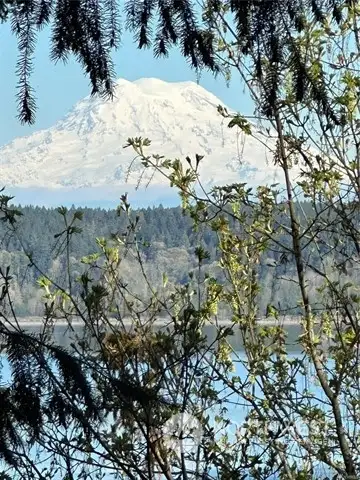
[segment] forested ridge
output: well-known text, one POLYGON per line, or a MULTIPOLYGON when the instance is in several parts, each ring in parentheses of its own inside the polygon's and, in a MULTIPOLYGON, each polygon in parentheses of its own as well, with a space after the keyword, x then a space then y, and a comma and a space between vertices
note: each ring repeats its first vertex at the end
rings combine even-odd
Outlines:
MULTIPOLYGON (((0 224, 1 234, 0 263, 3 267, 11 266, 13 300, 16 312, 20 316, 43 315, 43 302, 37 280, 43 272, 60 283, 66 282, 66 257, 63 236, 58 235, 64 231, 64 220, 57 209, 31 206, 18 207, 22 214, 17 222, 17 234, 11 233, 4 224, 0 224)), ((132 218, 137 220, 136 236, 138 245, 142 253, 148 277, 155 286, 161 284, 163 272, 173 284, 185 284, 189 279, 189 273, 196 268, 195 248, 202 245, 210 255, 205 261, 205 269, 212 275, 225 281, 222 270, 218 267, 217 236, 208 228, 195 231, 191 217, 183 214, 181 207, 173 208, 160 207, 138 209, 132 212, 132 218)), ((259 299, 259 315, 265 315, 268 305, 274 305, 281 311, 288 314, 296 314, 298 291, 292 279, 295 275, 295 265, 291 258, 278 253, 275 248, 264 253, 258 272, 260 278, 261 292, 259 299)), ((83 270, 82 258, 97 251, 96 238, 108 238, 113 234, 121 235, 126 232, 128 221, 125 215, 119 216, 116 210, 106 210, 99 208, 82 208, 83 218, 77 225, 82 230, 71 237, 70 244, 70 258, 73 278, 79 277, 83 270)), ((128 254, 121 264, 122 277, 139 293, 146 294, 146 287, 135 258, 128 254)), ((304 202, 298 205, 299 211, 306 215, 311 215, 310 204, 304 202)), ((316 297, 316 279, 314 274, 312 292, 316 297)), ((77 210, 73 206, 68 213, 69 218, 77 210)), ((328 255, 327 261, 332 262, 332 257, 328 255)))

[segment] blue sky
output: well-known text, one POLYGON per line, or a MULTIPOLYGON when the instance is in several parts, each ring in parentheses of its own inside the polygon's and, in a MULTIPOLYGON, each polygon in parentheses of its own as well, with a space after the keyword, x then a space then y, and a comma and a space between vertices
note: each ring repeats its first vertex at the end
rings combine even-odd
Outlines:
MULTIPOLYGON (((1 98, 0 121, 0 145, 4 145, 17 136, 29 135, 33 131, 49 127, 69 111, 72 106, 79 100, 89 94, 90 90, 88 79, 84 76, 80 67, 72 59, 67 65, 59 64, 55 65, 49 61, 49 29, 40 32, 35 54, 34 69, 32 77, 32 85, 36 92, 37 103, 38 107, 35 126, 30 127, 21 125, 16 117, 16 81, 15 69, 17 54, 16 38, 12 35, 8 25, 1 25, 0 32, 0 64, 1 68, 0 85, 1 98)), ((174 49, 168 59, 154 59, 151 50, 143 51, 137 50, 130 35, 126 34, 123 38, 123 45, 114 55, 117 76, 131 81, 143 77, 156 77, 168 81, 196 80, 195 72, 191 70, 178 52, 174 49)), ((246 114, 252 111, 250 100, 244 93, 238 77, 234 76, 229 89, 222 78, 214 79, 211 74, 205 73, 200 81, 201 85, 216 95, 227 105, 246 114)))

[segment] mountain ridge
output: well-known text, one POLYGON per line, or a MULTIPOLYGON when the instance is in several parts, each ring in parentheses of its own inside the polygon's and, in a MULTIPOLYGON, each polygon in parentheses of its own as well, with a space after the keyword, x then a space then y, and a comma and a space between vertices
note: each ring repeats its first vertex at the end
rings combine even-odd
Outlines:
MULTIPOLYGON (((217 107, 221 105, 231 110, 217 97, 194 82, 177 82, 171 83, 152 78, 145 78, 132 82, 122 79, 117 80, 114 101, 107 101, 98 97, 87 97, 76 103, 69 113, 51 127, 14 140, 0 149, 0 161, 3 184, 20 189, 74 190, 98 188, 136 188, 142 168, 139 163, 134 163, 131 175, 127 176, 129 167, 135 155, 133 151, 123 148, 128 138, 137 136, 148 137, 151 141, 150 153, 156 153, 173 158, 193 157, 196 153, 204 156, 200 170, 201 181, 207 186, 242 181, 252 185, 277 182, 277 168, 267 161, 266 147, 262 144, 269 140, 260 132, 261 142, 227 127, 227 121, 218 114, 217 107)), ((153 185, 165 188, 168 182, 158 174, 152 180, 153 185)), ((150 171, 143 181, 150 179, 150 171)))

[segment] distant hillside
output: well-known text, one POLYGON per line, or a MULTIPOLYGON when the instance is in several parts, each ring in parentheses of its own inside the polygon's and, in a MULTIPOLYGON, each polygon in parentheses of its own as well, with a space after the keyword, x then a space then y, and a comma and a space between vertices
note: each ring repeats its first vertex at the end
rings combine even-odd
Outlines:
MULTIPOLYGON (((33 266, 29 266, 29 261, 22 249, 22 245, 32 256, 33 262, 44 272, 61 283, 66 282, 66 257, 60 241, 53 236, 65 230, 62 218, 56 210, 42 207, 21 207, 23 215, 18 222, 19 238, 9 234, 4 223, 0 223, 0 268, 10 266, 13 277, 13 291, 16 310, 21 315, 42 315, 41 296, 36 283, 39 273, 33 266)), ((188 281, 188 275, 196 266, 194 251, 198 245, 202 245, 209 251, 210 257, 205 267, 210 274, 224 281, 222 270, 217 265, 218 252, 217 247, 217 237, 209 230, 193 231, 191 219, 183 214, 180 208, 164 208, 160 206, 156 208, 141 209, 133 211, 133 218, 138 217, 138 231, 137 236, 149 278, 154 285, 161 284, 163 271, 167 274, 170 283, 183 283, 188 281)), ((264 253, 258 272, 262 290, 259 300, 259 310, 264 313, 268 303, 276 305, 281 310, 291 309, 290 314, 296 313, 298 294, 297 287, 293 280, 296 276, 294 260, 291 256, 283 257, 280 253, 272 250, 264 253)), ((108 237, 113 233, 122 234, 126 229, 127 222, 125 217, 117 215, 115 210, 92 209, 82 209, 84 215, 83 220, 77 224, 83 231, 73 237, 70 247, 70 256, 74 278, 81 274, 84 267, 80 261, 82 257, 96 251, 95 237, 108 237)), ((130 256, 125 258, 121 265, 121 274, 126 282, 130 283, 139 294, 146 294, 146 288, 136 262, 130 256)), ((316 289, 321 279, 310 273, 310 277, 314 302, 317 296, 316 289)), ((300 211, 310 213, 308 204, 302 203, 300 211)), ((333 262, 332 257, 327 255, 327 262, 333 262)), ((74 212, 70 209, 69 216, 74 212)))

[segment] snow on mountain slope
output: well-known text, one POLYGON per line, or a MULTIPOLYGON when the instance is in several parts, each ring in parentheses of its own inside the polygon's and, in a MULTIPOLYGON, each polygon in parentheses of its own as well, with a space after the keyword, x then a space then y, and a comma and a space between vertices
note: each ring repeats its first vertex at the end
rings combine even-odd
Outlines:
MULTIPOLYGON (((128 166, 134 157, 134 151, 122 148, 129 137, 139 136, 151 138, 152 142, 149 152, 184 159, 187 154, 194 158, 195 153, 205 156, 200 173, 204 184, 219 184, 239 181, 254 184, 265 182, 272 183, 278 179, 272 162, 267 160, 266 148, 259 142, 247 137, 244 144, 242 135, 227 127, 227 122, 217 113, 217 106, 223 102, 194 82, 170 83, 151 78, 131 82, 121 79, 117 81, 116 98, 112 101, 88 97, 77 103, 67 116, 48 129, 37 132, 27 137, 19 138, 0 149, 0 160, 2 184, 15 187, 57 189, 61 187, 75 189, 83 188, 114 187, 125 184, 128 166)), ((142 168, 138 164, 129 177, 129 186, 137 183, 142 168)), ((157 175, 152 183, 166 185, 167 181, 157 175)))

